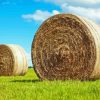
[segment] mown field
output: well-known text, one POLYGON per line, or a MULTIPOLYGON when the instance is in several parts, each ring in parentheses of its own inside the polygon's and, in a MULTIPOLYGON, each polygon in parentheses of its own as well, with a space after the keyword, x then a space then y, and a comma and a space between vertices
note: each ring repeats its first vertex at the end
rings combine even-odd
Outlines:
POLYGON ((0 100, 100 100, 100 80, 92 81, 80 82, 82 81, 39 81, 39 80, 35 74, 35 73, 32 68, 29 68, 28 73, 24 76, 6 77, 0 77, 0 100))

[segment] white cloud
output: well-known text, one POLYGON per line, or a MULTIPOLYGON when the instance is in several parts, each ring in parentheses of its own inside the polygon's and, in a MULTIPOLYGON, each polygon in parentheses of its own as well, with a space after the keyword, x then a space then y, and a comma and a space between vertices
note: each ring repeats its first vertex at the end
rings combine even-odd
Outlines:
MULTIPOLYGON (((100 22, 99 19, 100 21, 100 10, 99 6, 98 8, 94 6, 91 6, 97 4, 97 6, 100 2, 100 0, 42 0, 45 2, 49 2, 59 5, 60 10, 61 8, 61 13, 69 13, 78 14, 78 15, 86 17, 93 20, 97 22, 100 22), (84 6, 86 5, 92 5, 90 6, 84 6)), ((21 17, 29 21, 35 20, 33 21, 41 21, 41 22, 48 18, 48 17, 52 16, 56 14, 59 14, 60 12, 56 10, 51 11, 53 12, 39 10, 35 10, 37 11, 32 14, 21 15, 23 16, 21 17)), ((41 0, 35 0, 39 2, 39 1, 43 1, 41 0)))
POLYGON ((61 12, 64 13, 64 12, 67 13, 71 13, 80 15, 88 18, 93 20, 97 22, 100 22, 99 19, 100 21, 100 7, 97 6, 96 8, 96 5, 100 4, 100 0, 44 0, 44 2, 51 2, 51 3, 59 5, 60 9, 61 7, 61 12), (90 5, 92 6, 89 6, 90 5))
POLYGON ((80 7, 70 6, 67 4, 63 4, 61 7, 61 8, 63 12, 67 12, 77 14, 83 16, 84 16, 95 21, 96 21, 100 20, 100 8, 96 9, 98 8, 88 8, 80 7))
POLYGON ((61 4, 68 3, 74 3, 72 4, 76 3, 80 3, 91 4, 95 4, 100 3, 100 0, 44 0, 45 2, 49 2, 57 4, 61 4))
POLYGON ((33 21, 31 20, 38 21, 43 21, 50 17, 51 16, 58 14, 59 14, 59 11, 55 10, 54 10, 51 12, 46 11, 36 10, 36 12, 32 14, 28 14, 24 15, 26 14, 22 15, 22 18, 29 20, 27 21, 33 21))

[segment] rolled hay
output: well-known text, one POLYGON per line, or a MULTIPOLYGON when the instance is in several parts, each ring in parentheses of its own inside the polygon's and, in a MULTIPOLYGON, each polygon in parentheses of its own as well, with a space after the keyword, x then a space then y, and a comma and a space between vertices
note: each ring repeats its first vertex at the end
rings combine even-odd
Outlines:
POLYGON ((12 44, 8 45, 5 45, 1 44, 0 47, 0 76, 6 76, 19 75, 23 75, 27 72, 28 68, 28 64, 25 52, 23 48, 17 45, 10 45, 12 44))
POLYGON ((32 44, 32 61, 34 65, 34 68, 38 76, 43 80, 47 79, 48 80, 65 80, 69 79, 76 80, 82 80, 95 79, 100 78, 100 27, 90 20, 87 19, 80 16, 69 14, 58 14, 48 19, 41 25, 36 34, 32 44))

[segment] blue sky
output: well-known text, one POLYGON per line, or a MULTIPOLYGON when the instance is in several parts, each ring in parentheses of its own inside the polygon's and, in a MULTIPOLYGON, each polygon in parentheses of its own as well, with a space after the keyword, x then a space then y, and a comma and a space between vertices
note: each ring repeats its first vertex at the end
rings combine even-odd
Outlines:
POLYGON ((81 15, 93 20, 94 21, 99 24, 100 22, 100 0, 0 0, 0 44, 16 44, 20 45, 26 50, 29 61, 29 65, 31 65, 31 46, 33 38, 38 28, 44 20, 53 15, 60 13, 73 13, 81 15))

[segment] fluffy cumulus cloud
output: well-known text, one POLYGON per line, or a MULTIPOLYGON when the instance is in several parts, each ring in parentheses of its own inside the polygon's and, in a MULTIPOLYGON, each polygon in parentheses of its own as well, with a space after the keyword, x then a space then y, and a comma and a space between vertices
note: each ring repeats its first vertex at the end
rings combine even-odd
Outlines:
POLYGON ((56 14, 63 13, 72 13, 80 15, 88 18, 93 20, 97 22, 100 22, 100 9, 99 4, 100 6, 100 0, 35 0, 38 2, 47 2, 51 3, 55 5, 58 5, 61 10, 60 11, 62 12, 56 11, 58 10, 53 10, 52 12, 37 10, 32 14, 22 15, 23 18, 29 20, 29 21, 33 20, 38 21, 43 21, 49 17, 56 14))
POLYGON ((27 21, 33 21, 31 20, 38 21, 43 21, 51 16, 58 14, 59 14, 59 11, 55 10, 54 10, 51 12, 39 10, 36 10, 36 12, 32 14, 28 14, 24 15, 26 14, 22 15, 22 18, 29 20, 27 21))
POLYGON ((100 8, 88 8, 75 6, 71 6, 67 4, 63 4, 61 7, 62 11, 65 12, 77 14, 88 18, 93 20, 97 22, 99 19, 100 21, 100 8))
MULTIPOLYGON (((78 3, 91 4, 95 4, 100 3, 100 0, 44 0, 46 2, 51 2, 57 4, 72 3, 75 4, 73 3, 78 3)), ((42 1, 42 0, 41 0, 41 1, 42 1)))

